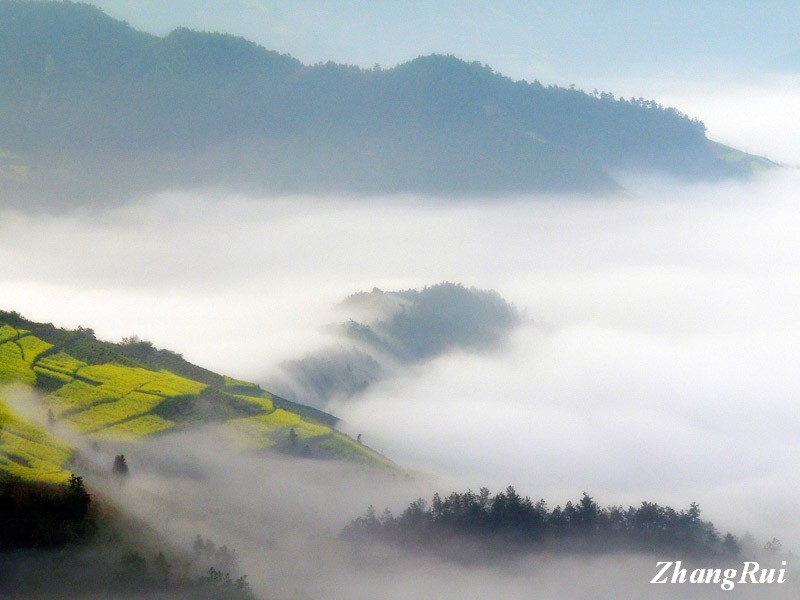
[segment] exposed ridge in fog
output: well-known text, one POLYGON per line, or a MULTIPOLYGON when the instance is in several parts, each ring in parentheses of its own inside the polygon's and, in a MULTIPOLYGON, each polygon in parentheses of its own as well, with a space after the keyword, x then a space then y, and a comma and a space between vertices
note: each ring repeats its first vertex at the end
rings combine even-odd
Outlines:
POLYGON ((421 289, 389 292, 376 289, 351 295, 340 304, 339 309, 350 320, 335 327, 338 343, 315 351, 302 358, 284 362, 282 367, 288 378, 284 382, 280 376, 271 383, 284 394, 313 401, 323 407, 333 398, 345 399, 363 392, 373 383, 396 373, 404 367, 430 360, 451 351, 485 351, 497 347, 522 317, 517 310, 494 291, 481 290, 451 283, 442 283, 421 289))

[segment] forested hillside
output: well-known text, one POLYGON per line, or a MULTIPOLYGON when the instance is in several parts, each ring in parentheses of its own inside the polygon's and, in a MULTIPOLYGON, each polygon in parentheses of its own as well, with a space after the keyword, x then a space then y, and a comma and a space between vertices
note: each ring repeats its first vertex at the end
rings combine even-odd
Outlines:
POLYGON ((216 185, 263 192, 424 192, 442 194, 493 194, 532 191, 616 190, 612 173, 618 169, 644 169, 692 179, 745 175, 770 163, 706 140, 704 123, 650 100, 615 98, 611 93, 592 93, 506 78, 488 66, 439 55, 421 57, 391 69, 364 69, 331 63, 308 65, 234 36, 178 29, 163 38, 139 32, 85 4, 1 0, 0 9, 0 141, 0 182, 15 197, 65 203, 100 198, 108 201, 169 185, 216 185))

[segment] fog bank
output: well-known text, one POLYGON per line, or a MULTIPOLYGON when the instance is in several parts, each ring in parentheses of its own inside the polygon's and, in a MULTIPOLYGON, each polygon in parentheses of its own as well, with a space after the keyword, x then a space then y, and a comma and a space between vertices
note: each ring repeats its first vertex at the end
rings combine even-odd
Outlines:
MULTIPOLYGON (((676 560, 684 557, 613 554, 602 556, 578 556, 541 553, 496 563, 460 564, 423 553, 411 554, 378 544, 349 544, 337 539, 340 528, 369 504, 399 512, 413 498, 447 490, 448 482, 422 477, 411 478, 367 470, 343 463, 240 453, 235 442, 220 429, 212 428, 191 434, 170 436, 143 446, 127 447, 103 444, 93 457, 98 466, 109 464, 115 452, 125 451, 132 472, 123 485, 94 474, 90 479, 91 486, 121 503, 129 513, 146 522, 176 547, 188 548, 197 534, 237 551, 239 573, 246 573, 255 590, 266 598, 447 598, 500 595, 504 598, 618 598, 622 594, 652 598, 715 598, 721 591, 719 585, 650 585, 658 560, 676 560)), ((788 565, 789 584, 768 586, 738 585, 732 593, 735 598, 790 598, 798 592, 795 564, 788 565)), ((779 567, 784 556, 746 556, 760 560, 764 567, 779 567)), ((686 566, 741 568, 741 561, 701 564, 685 562, 686 566)))
POLYGON ((800 457, 793 402, 800 391, 795 372, 800 334, 799 217, 795 205, 798 174, 783 170, 753 181, 688 187, 656 182, 633 198, 520 198, 503 201, 434 203, 414 198, 359 200, 302 198, 263 200, 168 192, 139 205, 104 213, 51 216, 4 212, 0 227, 0 294, 5 308, 22 310, 29 318, 94 327, 99 337, 115 339, 135 333, 202 365, 242 378, 260 381, 270 366, 334 340, 323 326, 335 320, 328 309, 353 291, 373 288, 402 289, 448 280, 494 290, 532 316, 535 325, 518 330, 509 343, 489 356, 446 355, 377 386, 358 403, 332 407, 367 443, 407 466, 447 476, 466 486, 515 484, 526 493, 556 500, 588 490, 606 503, 651 500, 683 506, 696 499, 721 527, 800 540, 789 516, 799 483, 790 466, 800 457))

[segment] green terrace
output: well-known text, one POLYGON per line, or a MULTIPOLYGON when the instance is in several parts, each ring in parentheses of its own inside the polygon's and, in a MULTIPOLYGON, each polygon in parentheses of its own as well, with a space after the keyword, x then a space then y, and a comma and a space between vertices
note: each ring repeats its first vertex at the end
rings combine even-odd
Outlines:
POLYGON ((238 432, 245 448, 256 450, 270 449, 320 458, 336 458, 389 467, 391 463, 379 454, 335 430, 335 417, 274 396, 254 384, 215 374, 185 362, 178 354, 153 350, 150 344, 136 341, 135 359, 126 354, 126 346, 97 341, 90 330, 67 331, 44 325, 21 321, 22 325, 0 324, 0 468, 0 472, 31 480, 64 481, 69 477, 67 467, 73 456, 73 450, 55 436, 62 426, 96 439, 134 442, 147 436, 158 435, 207 423, 223 423, 238 432), (5 384, 21 384, 40 393, 51 431, 47 431, 15 414, 6 399, 10 386, 5 384), (160 367, 158 362, 168 362, 175 370, 184 371, 204 380, 199 381, 160 367))

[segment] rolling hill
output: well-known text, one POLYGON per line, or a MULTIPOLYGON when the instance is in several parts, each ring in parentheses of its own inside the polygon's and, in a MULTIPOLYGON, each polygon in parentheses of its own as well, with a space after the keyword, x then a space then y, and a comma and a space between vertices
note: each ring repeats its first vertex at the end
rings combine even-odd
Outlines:
POLYGON ((698 179, 745 176, 772 163, 707 140, 703 123, 655 101, 512 80, 483 65, 440 55, 423 56, 390 69, 365 69, 331 63, 308 65, 235 36, 178 29, 163 37, 140 32, 86 4, 0 0, 0 111, 0 182, 7 198, 64 205, 94 201, 117 202, 133 194, 173 186, 215 186, 262 193, 404 193, 490 195, 529 192, 611 191, 619 188, 613 173, 631 169, 663 172, 679 178, 698 179))
POLYGON ((66 482, 75 450, 58 436, 63 431, 77 432, 91 439, 134 442, 149 436, 162 435, 216 422, 239 432, 244 448, 273 450, 314 458, 351 460, 371 465, 390 466, 389 460, 334 429, 338 419, 326 413, 280 398, 253 384, 223 376, 189 363, 176 353, 156 349, 148 342, 131 338, 118 345, 97 340, 90 329, 67 330, 26 320, 16 312, 0 312, 0 472, 27 480, 66 482), (17 388, 11 383, 35 390, 41 399, 41 418, 38 424, 13 408, 12 398, 17 388))

